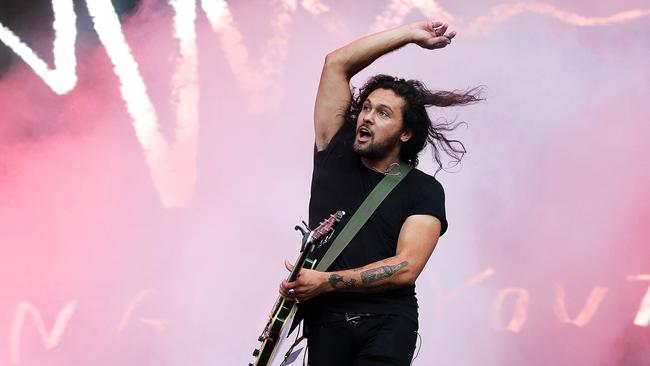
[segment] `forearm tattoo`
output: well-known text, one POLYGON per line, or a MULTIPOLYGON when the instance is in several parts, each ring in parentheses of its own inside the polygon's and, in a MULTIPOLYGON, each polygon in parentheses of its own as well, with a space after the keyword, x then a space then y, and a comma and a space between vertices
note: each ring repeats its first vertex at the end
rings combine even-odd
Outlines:
POLYGON ((328 281, 333 288, 336 288, 336 285, 343 280, 341 276, 336 274, 332 274, 329 278, 328 281))
POLYGON ((407 260, 395 265, 389 265, 367 270, 360 273, 361 279, 363 284, 369 284, 389 277, 399 270, 406 267, 408 264, 407 260))
POLYGON ((337 288, 337 284, 341 283, 342 281, 342 286, 338 287, 339 288, 352 288, 355 286, 356 280, 353 278, 349 279, 348 281, 344 281, 342 276, 341 276, 337 274, 333 274, 329 277, 328 281, 333 288, 337 288))

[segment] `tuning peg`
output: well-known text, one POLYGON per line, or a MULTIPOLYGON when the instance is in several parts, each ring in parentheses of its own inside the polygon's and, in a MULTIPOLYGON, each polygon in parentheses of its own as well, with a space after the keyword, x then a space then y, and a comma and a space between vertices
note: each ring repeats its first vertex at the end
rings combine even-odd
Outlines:
POLYGON ((263 342, 265 339, 266 338, 262 335, 261 334, 258 338, 259 343, 260 342, 263 342))
POLYGON ((256 357, 258 356, 260 352, 259 349, 255 349, 252 354, 254 356, 252 357, 256 357))

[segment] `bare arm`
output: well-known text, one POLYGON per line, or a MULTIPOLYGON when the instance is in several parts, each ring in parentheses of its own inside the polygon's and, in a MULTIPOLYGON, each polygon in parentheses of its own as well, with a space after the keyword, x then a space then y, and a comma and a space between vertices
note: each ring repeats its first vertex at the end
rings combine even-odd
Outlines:
POLYGON ((381 56, 399 48, 409 43, 415 43, 424 48, 431 49, 445 47, 455 35, 453 31, 446 35, 447 25, 440 22, 417 22, 364 37, 332 52, 326 56, 318 89, 314 111, 315 140, 318 151, 325 149, 333 136, 340 128, 344 121, 344 115, 352 98, 349 83, 351 78, 381 56))
POLYGON ((413 215, 408 217, 401 229, 398 240, 396 255, 367 265, 360 268, 333 272, 321 272, 313 270, 302 269, 296 281, 290 283, 283 281, 280 287, 280 293, 287 298, 294 298, 288 295, 288 289, 293 288, 295 292, 295 298, 301 301, 305 301, 325 292, 336 291, 359 292, 377 292, 413 284, 425 266, 437 243, 441 229, 441 223, 439 219, 429 215, 413 215))

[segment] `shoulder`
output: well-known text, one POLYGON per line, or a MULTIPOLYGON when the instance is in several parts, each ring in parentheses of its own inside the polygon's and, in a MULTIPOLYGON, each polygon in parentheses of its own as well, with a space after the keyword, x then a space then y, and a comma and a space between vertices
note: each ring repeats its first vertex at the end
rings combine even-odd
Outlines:
POLYGON ((323 151, 328 150, 328 148, 334 147, 340 145, 346 145, 352 142, 352 139, 355 133, 354 125, 346 121, 336 132, 331 139, 327 143, 323 149, 318 151, 319 152, 323 151))
POLYGON ((319 165, 327 161, 332 157, 338 158, 352 154, 352 146, 354 135, 354 127, 346 122, 335 134, 327 144, 323 150, 318 150, 316 144, 314 146, 314 164, 319 165))
POLYGON ((445 233, 448 227, 448 223, 446 218, 445 201, 445 193, 442 184, 434 177, 418 169, 413 169, 410 174, 409 211, 409 215, 422 214, 426 214, 431 215, 439 219, 441 223, 441 236, 445 233))
POLYGON ((410 173, 411 183, 416 190, 424 192, 432 193, 440 195, 444 198, 444 190, 443 186, 435 177, 424 172, 414 167, 410 173))

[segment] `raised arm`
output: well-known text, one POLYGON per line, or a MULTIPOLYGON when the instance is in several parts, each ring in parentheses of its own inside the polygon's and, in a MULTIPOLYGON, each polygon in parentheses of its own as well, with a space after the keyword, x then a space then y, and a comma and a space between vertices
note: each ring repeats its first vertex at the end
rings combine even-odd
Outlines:
POLYGON ((351 78, 381 56, 399 48, 409 43, 414 43, 426 49, 442 48, 449 44, 456 33, 452 31, 447 34, 447 24, 440 22, 417 22, 364 37, 353 42, 328 54, 325 60, 318 89, 314 111, 315 138, 316 148, 320 151, 326 148, 330 140, 343 124, 344 116, 352 97, 349 84, 351 78))

